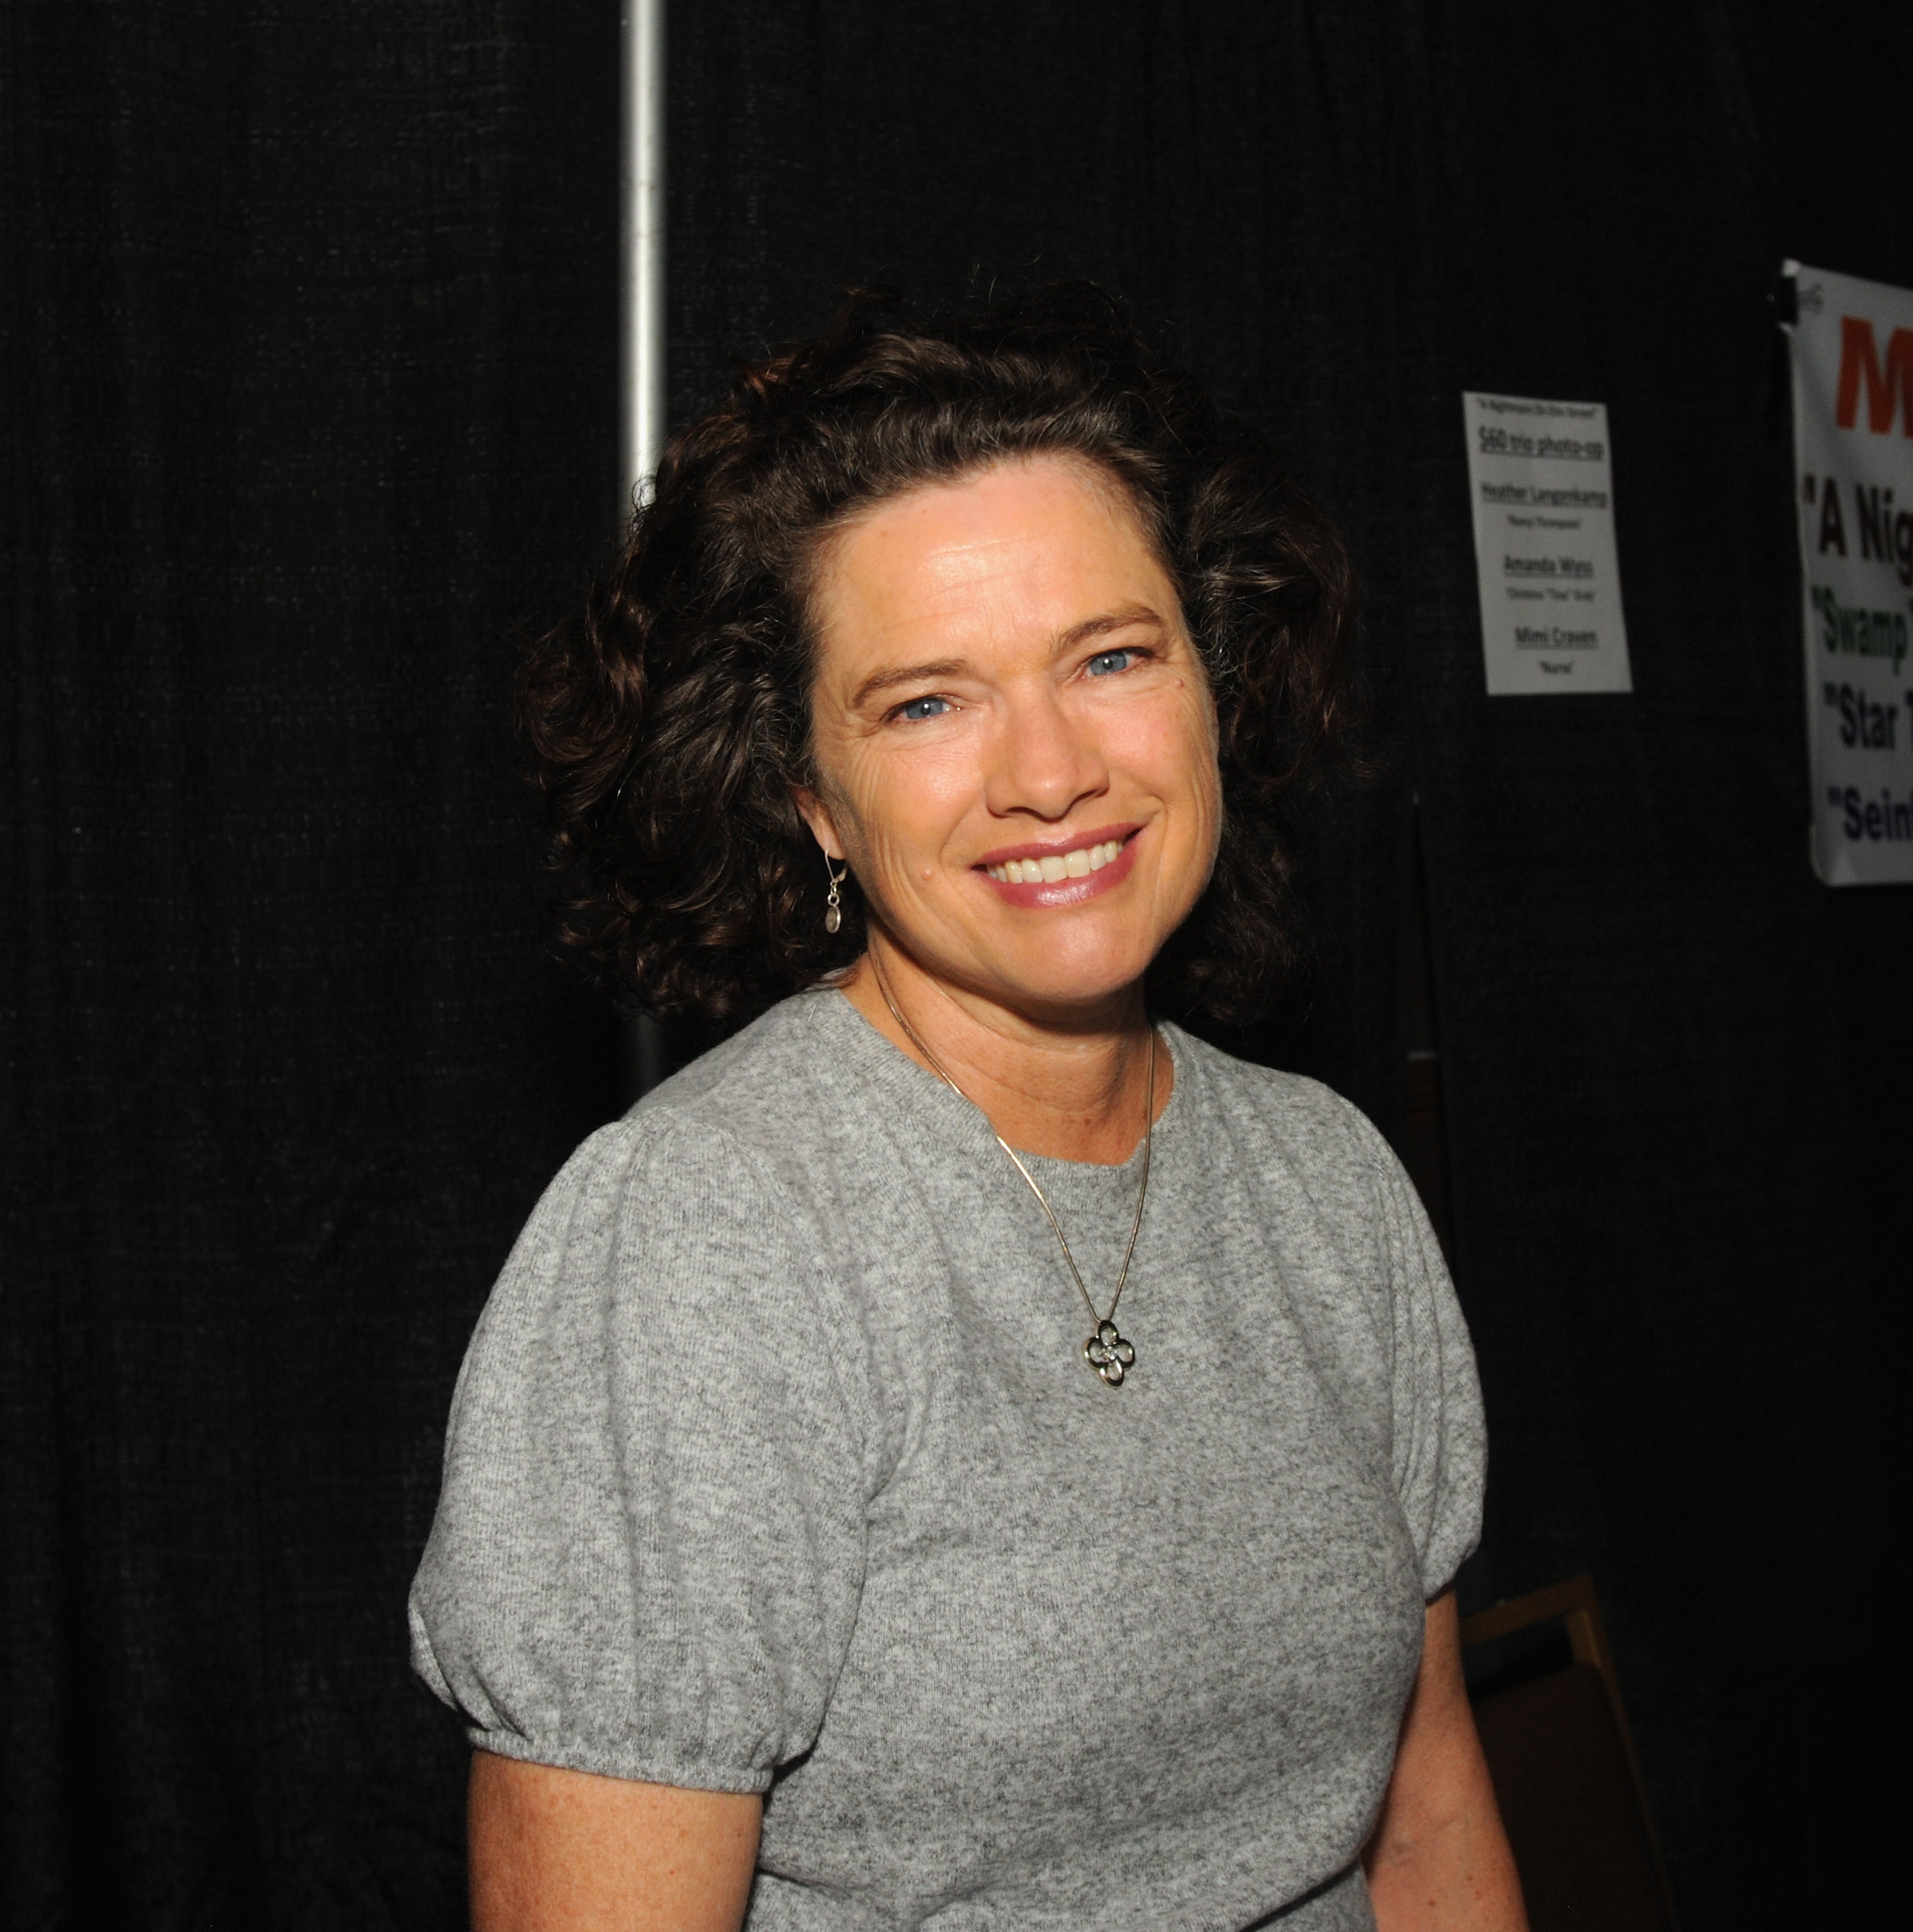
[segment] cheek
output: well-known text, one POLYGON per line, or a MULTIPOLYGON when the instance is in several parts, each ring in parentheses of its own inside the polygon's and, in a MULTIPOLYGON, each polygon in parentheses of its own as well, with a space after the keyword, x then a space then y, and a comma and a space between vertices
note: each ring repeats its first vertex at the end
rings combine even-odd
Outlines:
POLYGON ((1222 789, 1218 760, 1218 733, 1213 707, 1204 688, 1188 691, 1188 702, 1180 708, 1173 733, 1165 733, 1160 751, 1159 791, 1173 808, 1171 817, 1180 835, 1172 840, 1173 869, 1200 892, 1212 874, 1220 846, 1223 820, 1222 789))
POLYGON ((1222 783, 1220 769, 1220 723, 1211 691, 1204 681, 1200 688, 1197 716, 1192 726, 1192 755, 1196 767, 1194 782, 1208 824, 1209 862, 1213 863, 1220 839, 1222 814, 1222 783))
POLYGON ((882 800, 874 795, 867 760, 860 755, 861 748, 836 736, 819 733, 812 745, 816 795, 829 816, 833 828, 856 875, 868 874, 876 858, 872 840, 886 821, 882 800))
POLYGON ((832 758, 825 778, 827 799, 859 870, 878 877, 920 871, 933 864, 953 820, 961 818, 966 793, 942 760, 927 756, 898 757, 883 747, 863 743, 848 745, 832 758))
POLYGON ((1138 720, 1126 748, 1127 760, 1138 778, 1167 803, 1194 810, 1200 820, 1219 819, 1221 801, 1217 726, 1213 707, 1204 689, 1185 684, 1175 692, 1175 702, 1138 720))

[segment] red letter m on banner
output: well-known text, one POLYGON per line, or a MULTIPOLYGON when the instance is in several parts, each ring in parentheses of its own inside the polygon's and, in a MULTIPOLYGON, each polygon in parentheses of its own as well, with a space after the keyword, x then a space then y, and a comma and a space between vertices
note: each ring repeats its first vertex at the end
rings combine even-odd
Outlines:
POLYGON ((1903 418, 1904 434, 1913 438, 1913 331, 1896 328, 1889 341, 1884 370, 1878 358, 1871 320, 1849 316, 1842 317, 1842 348, 1837 401, 1837 420, 1839 427, 1849 430, 1855 426, 1860 386, 1864 376, 1866 394, 1869 429, 1876 434, 1890 432, 1897 408, 1903 418))

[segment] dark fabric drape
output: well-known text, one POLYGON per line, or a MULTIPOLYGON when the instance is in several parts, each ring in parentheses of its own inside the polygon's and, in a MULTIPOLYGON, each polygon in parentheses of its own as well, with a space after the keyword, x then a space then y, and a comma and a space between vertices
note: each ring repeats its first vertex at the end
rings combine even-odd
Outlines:
MULTIPOLYGON (((1482 1356, 1494 1443, 1489 1547, 1469 1587, 1506 1595, 1591 1567, 1605 1604, 1685 1923, 1845 1926, 1881 1903, 1907 1793, 1895 1633, 1907 1463, 1895 1415, 1907 1059, 1892 995, 1913 950, 1913 893, 1824 890, 1810 878, 1784 383, 1766 291, 1780 257, 1913 283, 1903 10, 1642 4, 1572 10, 1428 5, 709 0, 671 18, 671 360, 680 415, 718 392, 729 354, 816 327, 848 283, 887 280, 921 296, 1069 272, 1097 275, 1279 444, 1351 534, 1366 589, 1363 658, 1383 773, 1308 809, 1320 967, 1250 1051, 1322 1074, 1398 1130, 1412 798, 1425 858, 1461 1287, 1482 1356), (1458 393, 1469 386, 1608 403, 1634 695, 1490 702, 1483 696, 1458 393)), ((23 1926, 457 1924, 460 1739, 404 1671, 402 1595, 429 1517, 449 1385, 475 1311, 530 1200, 572 1141, 617 1104, 609 1021, 542 958, 530 818, 506 770, 510 632, 553 615, 604 546, 611 475, 614 13, 498 4, 14 6, 6 14, 7 559, 3 1429, 6 1911, 23 1926)))
POLYGON ((597 559, 614 520, 615 17, 514 4, 160 4, 12 6, 5 14, 7 423, 6 1376, 0 1401, 6 1520, 0 1920, 18 1927, 415 1926, 461 1923, 461 1744, 406 1670, 403 1596, 436 1499, 439 1434, 472 1317, 524 1212, 575 1138, 617 1104, 616 1030, 540 952, 542 883, 504 728, 514 628, 549 617, 597 559))

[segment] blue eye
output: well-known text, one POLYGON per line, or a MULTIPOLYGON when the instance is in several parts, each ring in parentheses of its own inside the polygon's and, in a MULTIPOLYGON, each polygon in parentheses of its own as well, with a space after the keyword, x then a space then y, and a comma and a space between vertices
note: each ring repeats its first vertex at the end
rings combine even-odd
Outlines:
POLYGON ((940 715, 949 708, 948 702, 940 696, 928 696, 906 703, 899 708, 897 716, 909 721, 922 721, 940 715))
POLYGON ((1115 650, 1098 654, 1090 659, 1087 667, 1088 675, 1094 676, 1105 676, 1129 669, 1133 653, 1126 650, 1115 650))

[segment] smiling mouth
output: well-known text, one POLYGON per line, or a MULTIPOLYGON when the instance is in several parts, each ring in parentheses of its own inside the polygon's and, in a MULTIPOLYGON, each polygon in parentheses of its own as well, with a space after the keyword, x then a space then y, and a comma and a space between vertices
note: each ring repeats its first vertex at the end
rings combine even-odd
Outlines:
POLYGON ((997 882, 1014 885, 1051 884, 1087 877, 1111 864, 1121 855, 1127 839, 1120 836, 1045 854, 1010 860, 979 868, 997 882))

